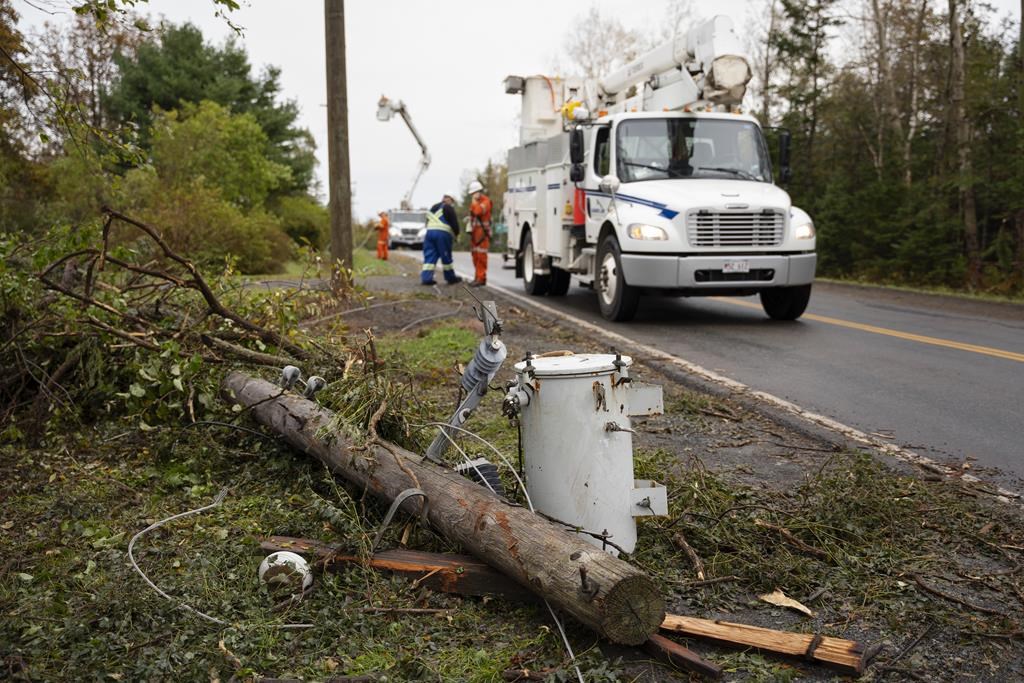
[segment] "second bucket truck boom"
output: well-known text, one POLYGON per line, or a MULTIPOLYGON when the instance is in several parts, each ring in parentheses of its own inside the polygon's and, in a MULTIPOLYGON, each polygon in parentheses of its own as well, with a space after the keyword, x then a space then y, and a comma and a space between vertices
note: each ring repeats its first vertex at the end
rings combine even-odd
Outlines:
POLYGON ((378 102, 377 119, 384 122, 389 121, 396 112, 403 120, 421 149, 421 156, 416 174, 411 185, 403 197, 398 210, 393 209, 388 212, 391 224, 389 239, 389 246, 393 248, 399 245, 422 248, 425 239, 427 212, 423 210, 414 210, 412 203, 413 193, 422 175, 430 166, 431 158, 426 145, 412 121, 411 116, 402 100, 393 101, 383 95, 378 102))
MULTIPOLYGON (((521 144, 508 152, 509 185, 503 215, 509 227, 509 255, 516 258, 516 272, 531 295, 565 295, 572 276, 596 291, 603 317, 620 322, 633 318, 641 295, 707 296, 759 294, 764 311, 773 319, 792 320, 802 315, 808 303, 816 266, 815 231, 809 215, 792 205, 787 193, 775 185, 767 145, 758 120, 737 111, 752 72, 729 19, 720 15, 692 28, 602 79, 509 76, 505 82, 506 93, 522 95, 521 144)), ((780 135, 779 178, 788 180, 789 135, 780 135)))

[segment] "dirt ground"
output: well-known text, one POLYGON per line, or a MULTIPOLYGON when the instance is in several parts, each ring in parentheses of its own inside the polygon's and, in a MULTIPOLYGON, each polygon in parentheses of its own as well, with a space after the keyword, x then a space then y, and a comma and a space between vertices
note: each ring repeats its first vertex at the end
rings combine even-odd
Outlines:
MULTIPOLYGON (((675 371, 665 373, 634 356, 634 377, 664 386, 666 414, 635 421, 638 469, 668 484, 672 504, 669 519, 641 524, 641 539, 633 560, 664 582, 670 612, 854 639, 875 653, 861 680, 1019 680, 1024 678, 1024 650, 1020 625, 1024 600, 1020 580, 1024 530, 1017 504, 997 502, 985 486, 945 478, 877 454, 858 451, 838 436, 763 409, 743 397, 712 395, 695 389, 700 383, 675 371), (825 552, 811 557, 773 532, 762 531, 756 539, 742 538, 764 516, 825 552), (685 555, 666 540, 682 530, 703 559, 707 577, 723 581, 699 583, 685 555), (756 596, 777 587, 814 610, 813 617, 763 603, 756 596)), ((371 328, 377 336, 409 334, 441 322, 474 325, 471 294, 461 286, 422 287, 417 282, 418 264, 399 255, 400 275, 366 278, 374 307, 348 316, 350 326, 371 328)), ((608 344, 580 333, 564 321, 525 311, 486 287, 472 293, 497 301, 510 356, 498 379, 510 378, 512 363, 531 351, 607 352, 608 344)), ((818 665, 734 650, 697 641, 681 641, 726 668, 726 680, 831 680, 840 674, 818 665)), ((651 663, 637 650, 604 645, 607 657, 624 659, 627 676, 642 681, 682 680, 685 675, 651 663)))

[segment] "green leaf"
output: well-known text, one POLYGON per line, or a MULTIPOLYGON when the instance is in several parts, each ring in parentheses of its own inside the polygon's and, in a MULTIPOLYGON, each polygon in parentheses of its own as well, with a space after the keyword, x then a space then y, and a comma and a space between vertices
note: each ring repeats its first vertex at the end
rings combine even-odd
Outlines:
POLYGON ((146 390, 140 385, 136 383, 132 383, 129 390, 130 393, 133 397, 140 398, 144 397, 146 394, 146 390))

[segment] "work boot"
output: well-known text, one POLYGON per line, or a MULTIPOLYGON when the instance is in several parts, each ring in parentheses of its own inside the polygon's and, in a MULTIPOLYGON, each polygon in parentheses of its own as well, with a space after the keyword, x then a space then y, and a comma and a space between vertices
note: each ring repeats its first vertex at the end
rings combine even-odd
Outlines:
POLYGON ((420 285, 427 286, 431 286, 435 285, 435 281, 426 281, 428 282, 421 281, 420 285))
POLYGON ((473 287, 478 287, 485 286, 487 282, 483 281, 474 279, 472 282, 470 282, 468 286, 473 287))
POLYGON ((460 277, 456 276, 456 278, 451 280, 447 280, 446 282, 448 285, 452 285, 461 283, 464 280, 460 277))

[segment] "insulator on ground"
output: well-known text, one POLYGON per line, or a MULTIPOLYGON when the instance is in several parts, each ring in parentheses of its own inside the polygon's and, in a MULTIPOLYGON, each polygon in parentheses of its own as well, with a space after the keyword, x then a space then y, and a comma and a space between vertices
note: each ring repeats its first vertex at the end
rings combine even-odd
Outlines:
POLYGON ((495 374, 507 355, 507 351, 503 343, 499 339, 493 343, 487 339, 482 339, 476 350, 474 356, 466 367, 461 379, 461 385, 466 392, 470 392, 479 385, 481 381, 486 383, 495 374))

